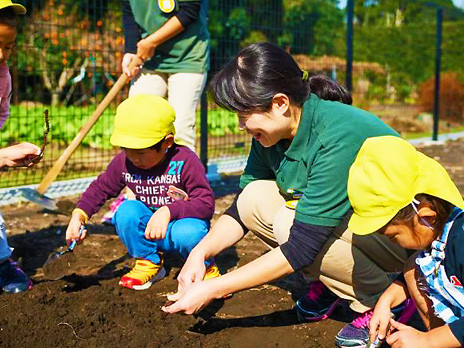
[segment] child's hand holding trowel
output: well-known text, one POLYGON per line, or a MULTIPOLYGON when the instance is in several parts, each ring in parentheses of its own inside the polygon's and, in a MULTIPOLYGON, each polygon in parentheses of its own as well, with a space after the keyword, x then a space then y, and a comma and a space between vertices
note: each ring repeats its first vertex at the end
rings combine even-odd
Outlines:
POLYGON ((74 241, 78 242, 86 238, 87 232, 86 228, 82 229, 80 228, 88 221, 87 214, 82 210, 78 208, 73 210, 71 219, 68 225, 66 232, 66 242, 68 246, 74 241))

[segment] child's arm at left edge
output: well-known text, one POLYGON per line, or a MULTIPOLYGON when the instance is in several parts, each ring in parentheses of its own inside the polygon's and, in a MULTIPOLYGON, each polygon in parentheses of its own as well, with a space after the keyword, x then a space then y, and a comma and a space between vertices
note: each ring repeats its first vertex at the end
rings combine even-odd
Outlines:
MULTIPOLYGON (((25 161, 31 156, 35 156, 40 154, 40 147, 30 143, 25 142, 23 143, 14 145, 4 148, 0 149, 0 168, 5 166, 12 167, 17 166, 24 165, 25 161)), ((30 166, 31 166, 35 163, 31 163, 30 166)))
POLYGON ((462 347, 461 343, 453 333, 449 325, 444 325, 433 329, 427 332, 420 331, 391 319, 391 326, 395 331, 387 337, 387 343, 393 348, 410 347, 433 348, 447 348, 462 347))

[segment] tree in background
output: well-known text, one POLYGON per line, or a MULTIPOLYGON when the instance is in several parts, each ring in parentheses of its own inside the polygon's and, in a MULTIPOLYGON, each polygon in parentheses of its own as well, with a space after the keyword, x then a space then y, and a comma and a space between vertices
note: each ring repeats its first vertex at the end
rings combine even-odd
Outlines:
POLYGON ((261 41, 268 41, 273 42, 295 54, 300 53, 311 55, 337 54, 344 55, 344 28, 343 15, 344 11, 338 8, 336 0, 271 0, 267 1, 257 0, 244 0, 230 1, 210 0, 209 28, 212 39, 212 71, 217 70, 242 47, 261 41))
POLYGON ((355 14, 357 22, 359 26, 399 27, 406 24, 435 21, 436 8, 440 7, 448 10, 450 14, 450 18, 458 18, 460 10, 456 8, 451 0, 377 0, 355 0, 355 14))
MULTIPOLYGON (((439 111, 441 119, 448 121, 461 123, 464 119, 464 86, 456 73, 443 73, 440 78, 440 109, 439 111)), ((434 109, 435 78, 431 78, 420 85, 418 102, 424 112, 433 113, 434 109)))
POLYGON ((44 86, 50 95, 50 102, 52 106, 59 105, 63 100, 64 93, 69 87, 70 81, 80 69, 84 75, 94 74, 96 70, 113 72, 120 71, 120 59, 122 58, 123 46, 122 29, 120 24, 115 27, 114 23, 121 23, 121 15, 120 11, 108 11, 105 2, 97 1, 86 3, 95 5, 82 7, 82 2, 78 2, 62 0, 50 0, 43 3, 39 2, 30 2, 28 9, 28 15, 24 23, 20 28, 17 42, 19 47, 18 54, 18 70, 22 70, 30 74, 40 75, 44 86), (94 71, 87 72, 90 65, 94 71))
POLYGON ((279 37, 283 43, 285 39, 292 41, 287 44, 291 48, 291 52, 297 54, 301 53, 318 56, 325 55, 344 55, 345 52, 339 49, 344 41, 344 20, 343 22, 344 11, 337 7, 337 1, 331 0, 317 0, 313 1, 303 0, 291 0, 283 2, 283 27, 284 35, 279 37))

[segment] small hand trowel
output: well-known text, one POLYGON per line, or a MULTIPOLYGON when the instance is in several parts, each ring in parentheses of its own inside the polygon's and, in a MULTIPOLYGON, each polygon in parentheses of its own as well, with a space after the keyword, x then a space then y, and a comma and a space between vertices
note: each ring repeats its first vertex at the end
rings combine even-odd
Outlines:
MULTIPOLYGON (((71 243, 67 249, 63 251, 58 251, 51 254, 49 256, 43 267, 44 274, 48 279, 53 280, 57 280, 73 273, 74 273, 75 256, 73 251, 77 243, 77 238, 71 242, 71 243)), ((86 227, 82 225, 79 231, 79 238, 86 227)))
POLYGON ((23 198, 29 201, 31 201, 40 205, 44 208, 51 211, 56 211, 58 210, 58 206, 56 204, 55 200, 39 193, 35 190, 31 188, 21 188, 18 190, 23 198))

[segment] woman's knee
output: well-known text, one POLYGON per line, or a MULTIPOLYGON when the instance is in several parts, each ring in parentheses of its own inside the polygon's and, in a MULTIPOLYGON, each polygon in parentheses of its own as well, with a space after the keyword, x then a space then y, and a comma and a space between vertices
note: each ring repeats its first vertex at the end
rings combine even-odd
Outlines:
POLYGON ((273 224, 273 229, 274 235, 277 241, 280 245, 288 241, 290 230, 293 224, 295 217, 295 210, 289 208, 284 206, 280 209, 279 209, 274 217, 273 224))
POLYGON ((285 203, 284 199, 280 194, 275 181, 271 180, 258 180, 250 183, 246 186, 240 194, 237 200, 237 209, 241 219, 248 228, 252 227, 256 220, 264 221, 271 225, 275 214, 285 203))

